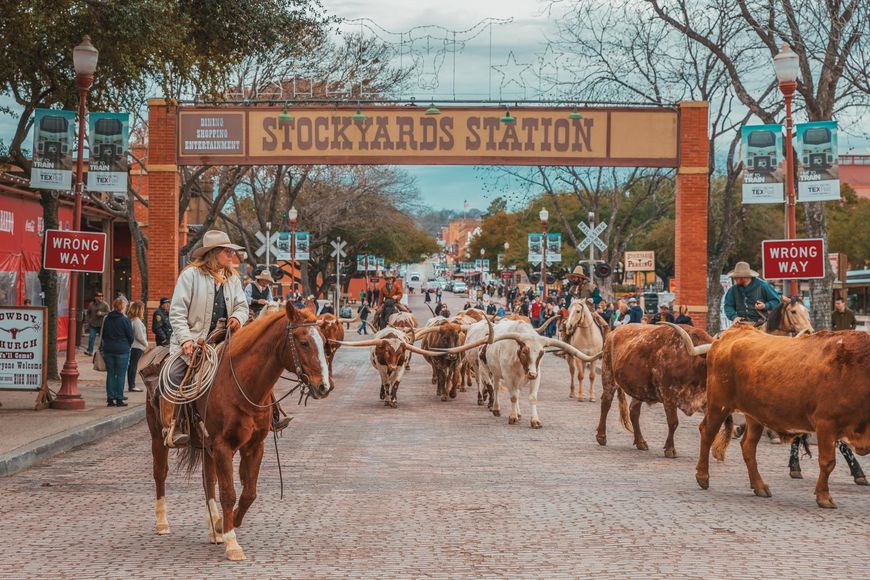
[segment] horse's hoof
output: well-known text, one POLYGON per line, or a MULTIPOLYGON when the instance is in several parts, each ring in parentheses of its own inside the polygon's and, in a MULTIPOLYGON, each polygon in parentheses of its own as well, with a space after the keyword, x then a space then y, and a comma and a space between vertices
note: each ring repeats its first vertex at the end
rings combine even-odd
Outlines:
POLYGON ((496 417, 500 417, 500 410, 491 410, 492 414, 496 417))
POLYGON ((246 559, 244 552, 240 547, 236 549, 228 549, 226 552, 226 558, 231 561, 242 561, 246 559))
POLYGON ((764 497, 768 498, 772 496, 768 486, 765 484, 758 488, 753 488, 755 495, 759 497, 764 497))
POLYGON ((592 403, 596 402, 596 398, 593 396, 592 395, 589 399, 589 402, 593 402, 592 403))
POLYGON ((635 444, 637 449, 639 450, 646 451, 648 450, 648 444, 644 441, 635 444))
POLYGON ((541 429, 543 426, 541 421, 537 419, 531 419, 530 424, 531 428, 534 429, 541 429))
POLYGON ((170 526, 167 524, 157 524, 155 528, 155 533, 158 535, 166 535, 170 534, 170 526))
POLYGON ((519 420, 517 417, 512 415, 513 416, 509 416, 509 424, 512 425, 517 424, 519 420))
POLYGON ((836 509, 837 507, 829 495, 828 497, 824 498, 817 497, 817 503, 821 508, 830 509, 836 509))
POLYGON ((223 538, 222 534, 218 533, 216 534, 209 532, 208 536, 208 540, 210 544, 223 544, 223 538))
POLYGON ((798 469, 799 470, 792 469, 789 474, 792 479, 803 479, 802 472, 798 469))
POLYGON ((677 454, 674 447, 669 449, 665 449, 664 452, 664 456, 667 458, 677 458, 677 454))
POLYGON ((599 445, 604 446, 606 446, 607 442, 607 437, 604 435, 596 435, 596 439, 599 445))
POLYGON ((854 478, 855 484, 863 486, 867 486, 870 485, 870 483, 865 476, 859 476, 861 477, 856 477, 854 478))
POLYGON ((709 476, 702 476, 696 475, 696 480, 698 484, 701 489, 706 490, 709 488, 709 476))

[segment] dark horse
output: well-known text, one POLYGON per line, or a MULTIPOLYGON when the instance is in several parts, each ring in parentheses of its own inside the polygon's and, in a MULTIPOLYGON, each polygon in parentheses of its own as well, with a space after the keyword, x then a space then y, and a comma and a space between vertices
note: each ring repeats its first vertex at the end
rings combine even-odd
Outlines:
MULTIPOLYGON (((764 331, 770 334, 786 336, 793 335, 798 335, 804 332, 812 332, 813 328, 809 319, 809 312, 799 297, 783 297, 780 305, 772 311, 764 324, 764 331)), ((855 483, 859 485, 868 485, 868 481, 851 448, 843 441, 837 441, 836 444, 848 466, 855 483)), ((795 437, 791 444, 789 465, 791 478, 802 479, 802 474, 800 464, 800 448, 802 444, 807 453, 809 453, 809 447, 806 433, 795 437)))
MULTIPOLYGON (((194 403, 205 427, 205 433, 194 427, 191 431, 190 446, 181 452, 190 473, 201 460, 207 498, 208 538, 211 543, 224 543, 228 560, 244 560, 245 555, 237 540, 235 531, 256 497, 257 480, 264 451, 264 441, 270 430, 272 411, 270 403, 275 384, 285 370, 296 374, 306 392, 316 399, 325 398, 332 389, 325 351, 325 339, 312 312, 297 309, 289 301, 284 312, 273 312, 238 331, 224 344, 211 392, 194 403), (233 458, 237 452, 241 454, 239 473, 243 489, 237 505, 233 474, 233 458), (220 512, 215 501, 215 482, 220 486, 220 512)), ((165 482, 168 471, 168 450, 165 446, 158 412, 153 398, 145 413, 152 440, 153 471, 156 487, 156 534, 168 534, 170 529, 166 514, 165 482)))

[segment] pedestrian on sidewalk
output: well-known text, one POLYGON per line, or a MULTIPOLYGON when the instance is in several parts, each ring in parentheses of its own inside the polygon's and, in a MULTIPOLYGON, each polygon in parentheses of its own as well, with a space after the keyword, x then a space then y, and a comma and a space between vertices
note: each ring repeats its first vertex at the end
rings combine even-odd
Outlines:
POLYGON ((161 297, 159 307, 154 313, 152 319, 152 331, 154 332, 157 346, 169 346, 172 332, 172 328, 169 319, 169 309, 171 301, 168 297, 161 297))
POLYGON ((144 314, 144 303, 141 301, 135 301, 130 304, 127 315, 132 325, 134 332, 134 340, 130 355, 130 359, 127 371, 127 383, 129 392, 140 392, 144 390, 136 386, 136 377, 139 359, 147 348, 148 344, 147 331, 142 318, 144 314))
POLYGON ((87 350, 85 354, 92 357, 94 350, 95 340, 100 331, 104 317, 109 311, 109 306, 103 299, 103 293, 98 290, 88 307, 86 320, 89 333, 87 350))
POLYGON ((359 316, 360 321, 360 325, 357 331, 358 334, 368 334, 367 329, 367 321, 370 311, 369 306, 363 301, 360 305, 357 312, 359 316))
POLYGON ((857 321, 854 312, 846 307, 845 301, 841 298, 837 298, 835 302, 835 309, 832 315, 832 330, 836 331, 851 330, 855 330, 857 326, 857 321))
POLYGON ((134 331, 130 320, 124 315, 127 305, 127 300, 123 297, 118 297, 112 302, 113 310, 106 315, 102 332, 101 349, 106 363, 107 375, 106 383, 107 397, 107 405, 123 407, 128 405, 124 400, 124 385, 132 346, 135 339, 134 331))

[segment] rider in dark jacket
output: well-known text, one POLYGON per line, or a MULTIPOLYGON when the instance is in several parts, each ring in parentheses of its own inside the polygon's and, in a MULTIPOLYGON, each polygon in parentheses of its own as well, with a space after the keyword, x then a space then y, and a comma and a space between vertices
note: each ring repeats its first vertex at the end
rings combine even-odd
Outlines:
POLYGON ((733 271, 727 275, 732 278, 734 284, 728 291, 724 298, 724 308, 727 318, 732 321, 745 321, 758 322, 763 319, 764 313, 775 309, 780 303, 780 299, 776 291, 769 283, 758 277, 758 273, 750 269, 747 262, 738 262, 733 271))

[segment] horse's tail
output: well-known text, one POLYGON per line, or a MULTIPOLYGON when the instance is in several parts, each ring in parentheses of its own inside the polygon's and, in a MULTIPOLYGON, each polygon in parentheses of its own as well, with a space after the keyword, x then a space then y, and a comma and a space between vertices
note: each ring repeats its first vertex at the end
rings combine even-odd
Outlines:
POLYGON ((616 391, 617 393, 619 409, 620 420, 624 428, 629 432, 633 433, 633 428, 630 419, 629 411, 625 393, 621 388, 617 387, 616 391))
POLYGON ((188 479, 200 468, 202 461, 204 449, 202 448, 189 445, 178 449, 176 455, 178 459, 177 466, 177 470, 184 473, 188 479))
POLYGON ((726 456, 726 452, 732 438, 734 424, 732 415, 729 414, 725 420, 720 430, 716 436, 711 447, 714 458, 720 461, 724 461, 726 456))

